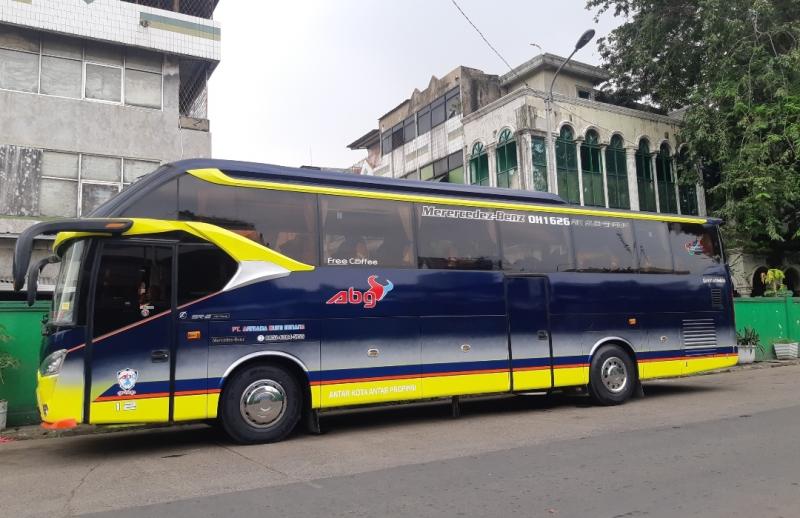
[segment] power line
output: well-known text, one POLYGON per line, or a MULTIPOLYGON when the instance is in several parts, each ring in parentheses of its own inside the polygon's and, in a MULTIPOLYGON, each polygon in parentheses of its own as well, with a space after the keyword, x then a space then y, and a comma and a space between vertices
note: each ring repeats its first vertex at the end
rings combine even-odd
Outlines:
MULTIPOLYGON (((499 51, 495 48, 482 32, 458 4, 456 0, 450 0, 460 13, 478 34, 486 44, 508 68, 511 73, 524 84, 528 89, 533 90, 523 78, 519 76, 515 70, 499 51)), ((587 123, 610 134, 616 131, 601 126, 593 121, 588 120, 577 113, 557 103, 553 99, 552 104, 577 117, 587 123)), ((636 147, 637 143, 626 138, 618 132, 617 133, 626 142, 636 147)), ((539 45, 531 44, 541 48, 539 45)))
POLYGON ((493 46, 482 32, 463 10, 455 0, 450 0, 461 14, 479 35, 486 44, 499 58, 508 68, 510 72, 524 83, 526 87, 531 88, 524 79, 521 78, 510 64, 498 50, 493 46))

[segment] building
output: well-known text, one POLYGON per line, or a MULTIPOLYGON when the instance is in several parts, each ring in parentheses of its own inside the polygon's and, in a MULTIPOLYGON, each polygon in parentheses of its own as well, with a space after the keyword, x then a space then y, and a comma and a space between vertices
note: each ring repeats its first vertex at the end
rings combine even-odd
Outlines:
MULTIPOLYGON (((11 257, 16 235, 32 223, 45 218, 84 216, 138 178, 164 163, 186 157, 211 157, 211 139, 207 110, 207 81, 220 59, 220 25, 211 18, 219 0, 0 0, 0 291, 9 288, 11 257)), ((40 242, 39 256, 47 253, 47 241, 40 242)), ((47 270, 43 275, 43 284, 47 284, 47 270)))
POLYGON ((368 173, 384 176, 465 183, 553 192, 576 204, 683 214, 706 214, 699 185, 681 190, 676 179, 676 161, 680 159, 678 133, 682 121, 677 117, 600 102, 595 87, 609 78, 599 67, 572 61, 562 70, 553 87, 554 103, 551 120, 555 160, 548 161, 546 97, 553 75, 564 58, 542 53, 500 77, 461 65, 441 78, 433 77, 425 91, 415 90, 409 98, 380 118, 378 130, 372 130, 350 145, 350 149, 367 149, 368 173))
MULTIPOLYGON (((606 102, 597 86, 610 78, 603 69, 573 60, 555 78, 550 126, 552 139, 548 144, 547 92, 563 57, 542 53, 503 75, 494 75, 461 65, 440 78, 433 76, 425 90, 415 90, 410 97, 379 118, 378 129, 372 129, 347 147, 366 150, 368 156, 360 163, 362 174, 435 181, 463 183, 552 192, 573 203, 588 206, 705 216, 706 212, 705 194, 700 184, 684 185, 677 177, 685 146, 679 138, 683 111, 663 115, 643 106, 632 108, 606 102)), ((741 294, 750 294, 757 268, 764 268, 756 257, 736 255, 733 267, 735 284, 741 294)), ((787 264, 787 277, 796 277, 800 267, 787 264)), ((800 280, 794 288, 800 290, 800 280)))

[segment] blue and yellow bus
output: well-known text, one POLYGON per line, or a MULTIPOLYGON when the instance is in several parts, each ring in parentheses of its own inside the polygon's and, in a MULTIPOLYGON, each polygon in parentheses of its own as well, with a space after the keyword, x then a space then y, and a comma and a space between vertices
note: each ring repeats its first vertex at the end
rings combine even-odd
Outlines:
POLYGON ((96 210, 90 217, 40 223, 19 237, 14 264, 15 287, 22 290, 27 274, 29 299, 35 297, 37 274, 45 263, 61 263, 36 390, 45 426, 63 428, 82 423, 146 423, 218 420, 234 440, 244 443, 277 441, 285 437, 304 416, 313 427, 321 411, 336 408, 484 394, 542 392, 581 387, 603 405, 621 404, 639 390, 641 380, 677 376, 726 367, 737 363, 731 286, 716 219, 571 206, 551 194, 389 179, 229 161, 188 160, 162 166, 96 210), (33 239, 40 234, 56 234, 52 256, 29 266, 33 239))

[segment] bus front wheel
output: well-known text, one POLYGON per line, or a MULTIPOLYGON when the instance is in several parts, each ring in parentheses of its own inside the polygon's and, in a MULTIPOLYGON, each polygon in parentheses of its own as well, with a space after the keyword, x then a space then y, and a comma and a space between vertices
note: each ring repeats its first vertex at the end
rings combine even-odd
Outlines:
POLYGON ((300 419, 303 399, 299 384, 292 374, 277 366, 267 365, 254 365, 245 368, 235 374, 225 387, 220 404, 220 421, 227 434, 235 441, 244 444, 277 442, 286 437, 292 430, 300 419))
POLYGON ((636 366, 627 352, 617 345, 606 345, 596 352, 591 361, 589 383, 589 392, 596 403, 603 405, 615 405, 623 403, 633 395, 637 381, 636 366))

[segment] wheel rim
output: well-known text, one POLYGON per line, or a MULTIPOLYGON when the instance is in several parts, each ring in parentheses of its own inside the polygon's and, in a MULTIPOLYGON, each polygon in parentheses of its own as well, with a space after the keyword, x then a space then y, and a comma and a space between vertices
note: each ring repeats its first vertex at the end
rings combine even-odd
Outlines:
POLYGON ((240 412, 245 421, 250 425, 257 428, 269 428, 279 422, 286 410, 286 394, 284 388, 276 381, 265 379, 253 382, 243 391, 240 401, 240 412))
POLYGON ((628 377, 627 368, 624 362, 619 357, 609 357, 603 363, 601 369, 601 375, 604 386, 611 392, 616 394, 622 392, 626 387, 628 383, 628 377))

